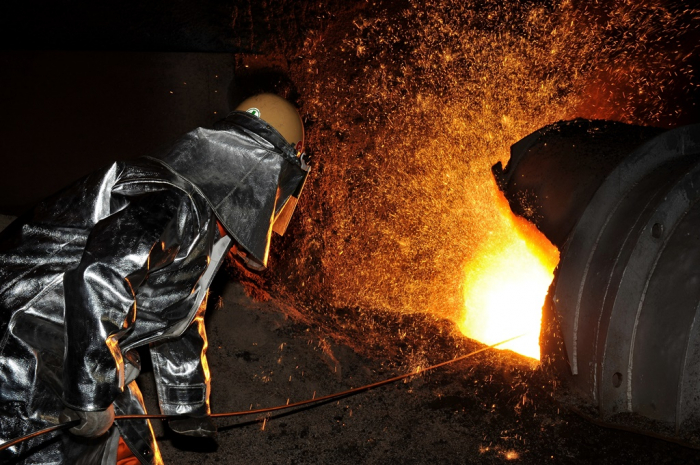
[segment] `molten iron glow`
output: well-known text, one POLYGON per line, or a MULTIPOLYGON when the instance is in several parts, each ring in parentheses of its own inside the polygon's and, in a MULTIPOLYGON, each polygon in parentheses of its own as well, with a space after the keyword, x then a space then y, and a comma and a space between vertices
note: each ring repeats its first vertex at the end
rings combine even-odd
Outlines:
POLYGON ((494 221, 488 240, 484 242, 473 259, 467 264, 465 280, 465 316, 460 328, 466 336, 490 345, 521 334, 525 335, 498 348, 511 350, 536 359, 540 358, 539 338, 542 306, 559 259, 558 250, 530 223, 511 212, 505 199, 500 192, 493 192, 498 201, 500 214, 494 221))

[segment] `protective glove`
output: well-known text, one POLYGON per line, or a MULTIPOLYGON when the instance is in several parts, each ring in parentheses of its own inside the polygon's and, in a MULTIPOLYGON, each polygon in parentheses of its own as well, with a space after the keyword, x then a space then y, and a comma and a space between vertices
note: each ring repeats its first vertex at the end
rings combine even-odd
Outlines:
POLYGON ((261 271, 266 269, 266 266, 259 262, 251 256, 248 256, 243 250, 235 248, 237 256, 241 259, 246 267, 254 271, 261 271))
POLYGON ((62 423, 75 420, 82 420, 79 425, 68 430, 75 435, 90 438, 95 438, 101 436, 109 430, 113 423, 115 415, 113 406, 111 404, 107 409, 100 411, 78 411, 67 408, 60 414, 59 421, 62 423))
POLYGON ((186 417, 168 420, 168 424, 171 430, 178 434, 195 437, 207 437, 212 438, 216 437, 217 431, 216 426, 209 415, 202 417, 186 417))

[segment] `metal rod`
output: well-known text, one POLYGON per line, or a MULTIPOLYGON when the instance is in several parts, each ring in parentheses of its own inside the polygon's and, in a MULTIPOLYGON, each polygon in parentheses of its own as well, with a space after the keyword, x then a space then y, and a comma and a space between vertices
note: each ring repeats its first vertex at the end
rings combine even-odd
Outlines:
MULTIPOLYGON (((223 418, 258 414, 290 409, 316 403, 321 403, 330 400, 349 396, 389 384, 461 361, 519 338, 526 334, 517 336, 452 359, 423 369, 419 369, 415 372, 401 375, 360 387, 324 396, 293 403, 260 409, 234 412, 211 414, 210 418, 223 418)), ((79 424, 80 420, 73 421, 57 425, 38 431, 26 436, 14 439, 0 446, 1 451, 35 437, 79 424)), ((115 421, 156 419, 165 420, 188 417, 184 415, 139 414, 133 415, 115 415, 115 421)))
POLYGON ((56 425, 37 431, 25 436, 18 438, 16 438, 0 445, 0 451, 2 451, 13 446, 23 442, 42 435, 79 425, 81 421, 79 418, 78 420, 74 420, 64 423, 56 425))

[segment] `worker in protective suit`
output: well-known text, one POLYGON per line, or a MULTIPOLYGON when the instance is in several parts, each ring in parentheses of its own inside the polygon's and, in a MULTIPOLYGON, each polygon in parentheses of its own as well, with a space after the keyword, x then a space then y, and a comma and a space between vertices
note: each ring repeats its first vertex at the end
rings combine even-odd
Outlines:
POLYGON ((283 99, 268 93, 249 98, 212 130, 200 128, 185 135, 165 157, 115 163, 88 176, 36 206, 0 233, 0 443, 70 419, 81 419, 81 424, 67 432, 55 433, 27 441, 0 453, 1 463, 81 464, 115 464, 118 450, 127 447, 133 455, 130 463, 154 464, 163 463, 150 425, 146 420, 114 420, 114 415, 146 413, 135 378, 140 370, 136 347, 149 346, 162 414, 184 416, 168 425, 181 435, 210 436, 217 432, 209 416, 210 377, 205 355, 207 344, 203 321, 209 283, 229 251, 237 253, 251 268, 263 268, 267 263, 271 232, 284 233, 308 172, 302 155, 303 127, 295 108, 283 99))

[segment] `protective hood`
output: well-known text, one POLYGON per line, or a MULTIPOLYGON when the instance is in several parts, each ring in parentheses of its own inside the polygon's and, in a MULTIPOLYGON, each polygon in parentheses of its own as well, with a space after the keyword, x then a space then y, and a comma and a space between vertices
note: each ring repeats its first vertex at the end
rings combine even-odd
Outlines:
POLYGON ((235 111, 225 119, 217 123, 213 130, 199 128, 185 135, 161 161, 174 172, 191 182, 207 199, 219 220, 226 230, 244 250, 263 265, 267 264, 271 234, 276 218, 283 217, 288 222, 289 207, 293 206, 308 173, 308 168, 300 157, 296 156, 294 149, 277 131, 262 120, 245 112, 235 111))

